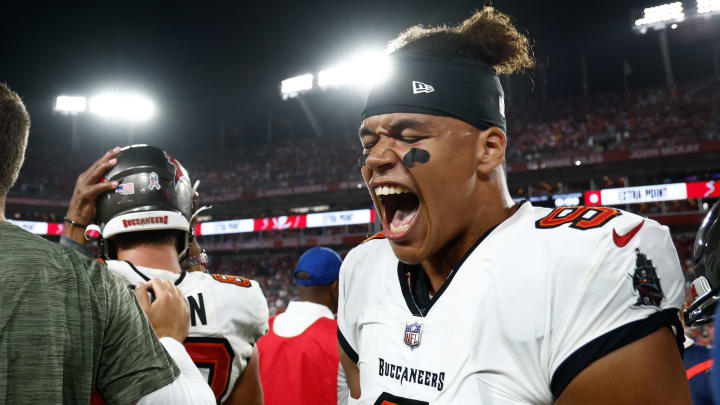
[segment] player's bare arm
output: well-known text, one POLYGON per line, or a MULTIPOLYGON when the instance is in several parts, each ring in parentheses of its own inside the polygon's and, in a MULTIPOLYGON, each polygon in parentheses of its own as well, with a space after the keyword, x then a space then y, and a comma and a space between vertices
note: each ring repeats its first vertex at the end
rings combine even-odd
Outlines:
POLYGON ((229 398, 223 405, 263 405, 263 395, 259 372, 259 362, 257 346, 253 349, 252 355, 245 369, 237 380, 229 398))
POLYGON ((69 204, 64 228, 63 235, 82 245, 85 245, 85 226, 91 223, 95 217, 96 207, 95 203, 97 196, 106 191, 112 190, 117 187, 118 182, 103 182, 102 180, 105 173, 117 163, 116 157, 121 151, 121 147, 115 147, 105 153, 102 157, 97 160, 85 171, 78 176, 71 200, 69 204))
POLYGON ((341 364, 346 374, 346 378, 348 385, 350 389, 350 394, 352 398, 357 399, 359 398, 361 394, 359 370, 357 366, 348 356, 340 345, 338 345, 338 351, 340 359, 341 364))
POLYGON ((557 401, 555 405, 603 405, 607 404, 622 405, 649 404, 692 404, 685 369, 674 337, 669 328, 663 328, 643 338, 625 346, 597 360, 577 375, 570 383, 557 401))

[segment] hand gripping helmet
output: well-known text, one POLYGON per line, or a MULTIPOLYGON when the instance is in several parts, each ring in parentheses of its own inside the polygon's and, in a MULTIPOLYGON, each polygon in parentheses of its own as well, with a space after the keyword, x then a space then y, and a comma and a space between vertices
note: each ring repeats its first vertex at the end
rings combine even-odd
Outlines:
POLYGON ((180 260, 185 256, 193 235, 190 225, 193 209, 193 191, 188 173, 177 160, 166 152, 156 147, 144 145, 132 145, 124 148, 117 157, 117 164, 106 173, 103 181, 116 181, 120 184, 116 189, 101 194, 96 201, 96 220, 101 230, 101 251, 104 258, 109 259, 116 257, 116 248, 110 239, 115 235, 132 232, 159 230, 178 230, 185 236, 178 239, 178 251, 180 260))
POLYGON ((699 277, 692 282, 690 294, 694 300, 684 312, 685 323, 689 326, 704 324, 714 320, 720 286, 720 201, 717 201, 706 215, 696 235, 693 250, 693 258, 695 265, 695 272, 699 277))

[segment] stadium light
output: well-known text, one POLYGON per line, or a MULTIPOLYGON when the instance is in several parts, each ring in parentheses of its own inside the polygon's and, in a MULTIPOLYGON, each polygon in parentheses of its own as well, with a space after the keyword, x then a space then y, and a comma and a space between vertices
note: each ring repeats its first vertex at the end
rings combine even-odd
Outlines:
POLYGON ((56 104, 54 110, 66 115, 76 115, 85 112, 87 107, 87 99, 83 96, 58 96, 56 99, 56 104))
POLYGON ((338 86, 342 85, 346 83, 347 73, 348 67, 344 65, 334 66, 330 68, 323 70, 318 73, 318 86, 322 88, 326 88, 330 86, 338 86))
POLYGON ((306 74, 294 77, 281 81, 281 93, 284 99, 297 96, 301 92, 307 91, 312 89, 313 87, 314 76, 311 74, 306 74))
POLYGON ((130 122, 140 122, 149 120, 155 114, 155 107, 153 102, 148 98, 139 94, 127 93, 104 93, 91 98, 89 104, 89 111, 94 114, 109 119, 124 120, 130 122))
POLYGON ((697 14, 705 14, 715 12, 720 14, 720 0, 697 0, 697 14))
POLYGON ((674 2, 653 7, 645 8, 643 12, 643 16, 634 22, 635 28, 641 31, 649 26, 653 26, 656 28, 663 28, 666 23, 673 22, 675 23, 684 21, 685 15, 682 2, 674 2))
POLYGON ((318 86, 322 88, 348 86, 355 86, 363 88, 369 87, 384 80, 390 75, 392 68, 390 61, 386 53, 382 51, 363 51, 346 61, 322 71, 318 75, 318 86))

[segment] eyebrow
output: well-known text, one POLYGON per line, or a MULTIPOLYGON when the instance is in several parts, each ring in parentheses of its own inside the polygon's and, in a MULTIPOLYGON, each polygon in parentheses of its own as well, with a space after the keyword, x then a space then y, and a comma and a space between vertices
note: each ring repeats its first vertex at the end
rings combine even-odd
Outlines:
MULTIPOLYGON (((412 118, 401 118, 391 122, 389 126, 389 131, 397 133, 404 129, 408 129, 423 130, 428 128, 428 124, 424 121, 412 118)), ((361 137, 376 134, 371 130, 363 125, 359 130, 358 136, 361 137)))
POLYGON ((373 131, 368 128, 364 126, 363 126, 359 129, 358 136, 360 137, 367 136, 365 135, 370 135, 374 134, 373 131))

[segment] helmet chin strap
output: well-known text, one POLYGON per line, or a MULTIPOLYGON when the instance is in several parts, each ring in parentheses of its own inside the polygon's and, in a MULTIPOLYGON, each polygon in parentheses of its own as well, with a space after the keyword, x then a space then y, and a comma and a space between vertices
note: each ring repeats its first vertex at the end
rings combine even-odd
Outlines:
MULTIPOLYGON (((191 228, 185 234, 185 239, 184 248, 178 255, 178 260, 183 260, 186 255, 190 245, 195 237, 195 231, 192 226, 193 222, 197 217, 200 213, 213 207, 212 205, 208 205, 200 208, 195 211, 192 215, 190 219, 191 228)), ((193 189, 194 191, 197 187, 200 181, 196 181, 195 185, 193 189)))
POLYGON ((178 254, 178 261, 182 261, 187 253, 187 250, 188 252, 191 241, 191 236, 190 236, 193 231, 191 230, 189 231, 184 233, 185 237, 184 245, 184 249, 180 252, 178 254))
POLYGON ((204 211, 212 208, 212 205, 208 205, 204 206, 195 211, 195 213, 191 216, 190 221, 190 223, 192 223, 200 213, 204 211))

